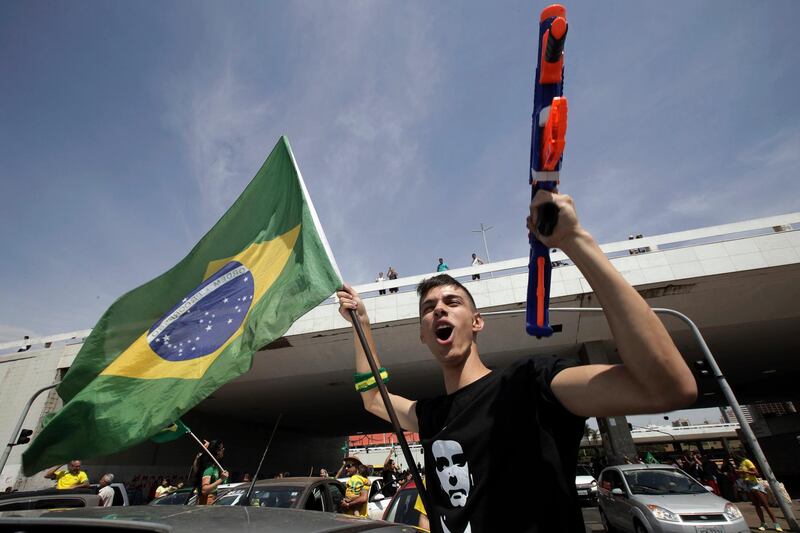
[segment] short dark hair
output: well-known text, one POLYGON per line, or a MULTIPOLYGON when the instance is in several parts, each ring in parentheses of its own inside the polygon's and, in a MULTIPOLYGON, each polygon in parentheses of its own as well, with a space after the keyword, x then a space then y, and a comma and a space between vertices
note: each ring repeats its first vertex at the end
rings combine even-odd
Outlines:
POLYGON ((466 287, 454 278, 447 274, 440 274, 435 276, 425 279, 418 284, 417 289, 417 293, 421 302, 430 290, 437 287, 446 286, 452 286, 460 289, 465 292, 474 311, 477 311, 477 307, 471 293, 466 288, 466 287))

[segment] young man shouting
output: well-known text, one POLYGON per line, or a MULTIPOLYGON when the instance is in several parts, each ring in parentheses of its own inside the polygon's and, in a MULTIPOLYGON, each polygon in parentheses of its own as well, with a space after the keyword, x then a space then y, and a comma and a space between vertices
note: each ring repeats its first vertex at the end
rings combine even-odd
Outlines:
MULTIPOLYGON (((446 395, 417 402, 397 395, 389 395, 403 429, 420 433, 425 455, 426 484, 434 507, 428 513, 441 531, 478 533, 491 531, 584 532, 584 526, 574 487, 575 466, 585 418, 670 411, 692 404, 697 394, 695 379, 663 326, 647 304, 613 267, 589 233, 580 226, 571 197, 539 190, 530 207, 528 229, 534 233, 538 206, 553 201, 559 209, 559 222, 552 237, 535 236, 547 246, 563 250, 584 275, 601 302, 623 365, 575 365, 555 357, 528 357, 501 371, 490 371, 480 359, 477 339, 485 324, 467 289, 446 274, 427 279, 419 285, 420 337, 441 366, 446 395), (508 466, 521 463, 527 476, 517 490, 509 482, 508 466)), ((362 346, 355 339, 357 382, 366 410, 386 420, 390 420, 378 392, 366 375, 370 370, 362 346)), ((364 304, 352 287, 338 292, 341 315, 350 322, 350 309, 355 309, 372 350, 376 353, 364 304)))

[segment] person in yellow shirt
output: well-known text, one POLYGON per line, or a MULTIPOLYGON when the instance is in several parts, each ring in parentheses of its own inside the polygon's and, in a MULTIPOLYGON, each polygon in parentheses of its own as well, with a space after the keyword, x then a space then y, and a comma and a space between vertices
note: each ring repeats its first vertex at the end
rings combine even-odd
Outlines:
POLYGON ((45 478, 55 480, 57 489, 65 489, 88 488, 90 486, 87 474, 81 470, 81 460, 73 460, 68 463, 68 470, 60 470, 61 466, 56 466, 47 471, 44 476, 45 478))
POLYGON ((345 459, 344 471, 349 478, 346 484, 345 498, 343 498, 340 504, 343 513, 348 515, 366 517, 368 516, 368 500, 371 484, 366 475, 366 467, 357 459, 353 457, 349 457, 345 459))
POLYGON ((776 519, 768 504, 768 498, 765 489, 758 480, 758 471, 753 462, 740 453, 735 453, 734 456, 739 465, 737 472, 743 481, 747 491, 748 496, 753 504, 761 523, 758 529, 760 531, 765 531, 767 527, 764 518, 764 514, 762 508, 766 510, 773 522, 775 531, 783 531, 776 519))

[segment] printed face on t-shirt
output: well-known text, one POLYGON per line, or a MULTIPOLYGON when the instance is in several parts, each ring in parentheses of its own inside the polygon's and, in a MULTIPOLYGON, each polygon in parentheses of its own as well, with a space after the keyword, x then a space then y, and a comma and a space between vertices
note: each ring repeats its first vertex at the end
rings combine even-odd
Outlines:
POLYGON ((433 443, 431 450, 435 458, 436 470, 442 490, 446 493, 453 507, 465 507, 471 486, 468 462, 461 446, 458 442, 450 440, 438 440, 433 443))

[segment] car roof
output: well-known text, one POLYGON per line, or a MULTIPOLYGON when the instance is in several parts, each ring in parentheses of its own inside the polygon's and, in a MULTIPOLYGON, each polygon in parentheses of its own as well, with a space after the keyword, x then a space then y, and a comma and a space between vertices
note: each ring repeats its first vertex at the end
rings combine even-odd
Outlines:
POLYGON ((195 532, 199 530, 256 531, 267 533, 285 532, 290 533, 353 532, 386 528, 386 532, 402 530, 386 522, 366 520, 339 514, 305 510, 251 507, 203 506, 188 506, 177 510, 171 506, 134 506, 130 507, 115 507, 113 513, 109 513, 107 508, 99 507, 61 510, 0 512, 0 527, 13 524, 39 525, 61 523, 71 524, 77 528, 99 522, 107 527, 113 527, 115 521, 122 527, 139 524, 140 530, 147 531, 146 524, 154 524, 150 531, 195 532))
MULTIPOLYGON (((284 478, 278 478, 264 479, 256 481, 255 486, 257 488, 272 486, 304 487, 320 481, 324 481, 329 479, 332 481, 338 481, 331 478, 317 477, 286 477, 284 478)), ((233 488, 233 490, 249 489, 250 483, 243 483, 238 486, 233 488)))
POLYGON ((663 464, 644 464, 639 463, 635 464, 627 464, 610 466, 605 469, 616 469, 624 472, 628 471, 645 470, 678 470, 678 468, 673 465, 663 464))
POLYGON ((95 495, 96 491, 90 488, 70 489, 63 489, 50 488, 46 489, 31 491, 17 491, 5 493, 0 493, 0 501, 14 499, 34 498, 44 496, 49 496, 58 495, 62 496, 67 495, 77 495, 86 494, 95 495))

